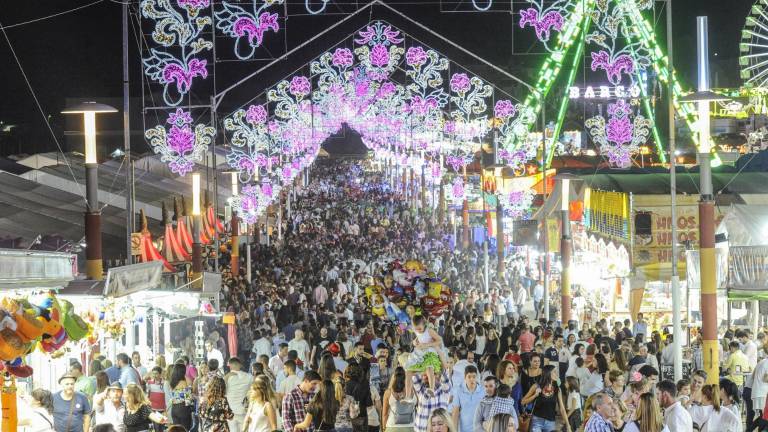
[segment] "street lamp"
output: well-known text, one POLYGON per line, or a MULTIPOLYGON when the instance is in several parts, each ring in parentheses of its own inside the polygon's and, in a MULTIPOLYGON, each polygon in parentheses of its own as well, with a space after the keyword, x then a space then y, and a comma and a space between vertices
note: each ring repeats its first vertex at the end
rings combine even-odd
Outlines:
POLYGON ((497 137, 494 137, 493 150, 494 162, 486 168, 493 171, 495 183, 497 203, 496 208, 496 222, 497 268, 497 280, 504 281, 505 270, 504 231, 504 225, 503 221, 504 215, 504 210, 500 198, 504 192, 504 184, 503 169, 507 166, 501 162, 498 153, 497 137))
MULTIPOLYGON (((681 99, 682 102, 695 102, 698 106, 699 159, 700 175, 699 226, 700 252, 700 286, 702 321, 703 365, 708 377, 708 383, 717 383, 719 378, 719 358, 717 328, 717 302, 716 279, 714 202, 710 157, 711 147, 709 102, 728 99, 709 90, 708 25, 706 16, 698 16, 697 23, 698 91, 681 99)), ((677 344, 681 335, 676 327, 673 343, 677 344)), ((675 309, 679 309, 679 293, 673 292, 678 304, 675 309)), ((674 261, 673 268, 678 264, 674 261)), ((681 321, 672 319, 675 323, 681 321)))
POLYGON ((82 102, 63 110, 61 114, 83 114, 84 122, 86 191, 85 235, 86 243, 86 274, 89 280, 103 280, 101 225, 100 218, 101 214, 98 201, 98 167, 96 147, 96 124, 95 119, 97 113, 113 113, 118 111, 113 107, 95 102, 82 102))
POLYGON ((201 214, 200 191, 200 173, 192 173, 192 206, 193 228, 192 261, 192 272, 198 274, 202 272, 202 248, 200 236, 200 222, 201 214))
POLYGON ((571 184, 581 180, 581 178, 569 173, 557 174, 554 178, 561 181, 561 206, 560 210, 561 216, 561 268, 561 315, 562 325, 566 326, 571 317, 571 289, 570 268, 572 252, 571 245, 571 237, 569 207, 570 201, 570 188, 571 184))
MULTIPOLYGON (((231 271, 233 275, 237 275, 239 272, 239 222, 234 208, 230 204, 230 211, 231 217, 230 222, 231 236, 230 234, 231 246, 231 271)), ((232 196, 234 197, 238 195, 239 178, 238 180, 239 172, 237 171, 228 171, 231 177, 231 184, 232 196)))

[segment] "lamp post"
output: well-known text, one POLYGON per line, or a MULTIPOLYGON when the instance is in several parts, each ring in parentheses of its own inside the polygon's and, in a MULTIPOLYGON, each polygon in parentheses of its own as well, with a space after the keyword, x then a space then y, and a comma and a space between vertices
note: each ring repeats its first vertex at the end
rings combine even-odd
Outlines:
MULTIPOLYGON (((697 23, 698 91, 680 99, 684 102, 695 102, 698 107, 698 126, 699 140, 698 159, 700 170, 699 231, 700 247, 700 278, 703 354, 703 365, 708 377, 708 383, 717 384, 719 379, 719 358, 717 328, 717 307, 715 241, 714 200, 711 172, 710 153, 712 149, 710 138, 710 121, 709 106, 710 102, 728 99, 709 91, 709 72, 707 16, 698 16, 697 23)), ((673 341, 678 340, 681 335, 675 334, 673 341)))
POLYGON ((96 113, 113 113, 118 111, 114 108, 107 105, 94 102, 83 102, 65 109, 61 114, 83 114, 84 124, 85 152, 86 196, 85 231, 86 245, 86 274, 89 280, 103 280, 101 221, 101 213, 98 201, 98 166, 96 148, 96 113))
POLYGON ((192 272, 198 274, 202 272, 202 246, 200 242, 200 220, 201 216, 200 189, 200 173, 192 173, 192 186, 193 200, 192 205, 193 227, 192 261, 192 272))
MULTIPOLYGON (((237 276, 239 272, 239 221, 233 207, 230 211, 231 215, 230 227, 231 231, 231 271, 234 276, 237 276)), ((231 175, 231 184, 232 196, 234 197, 238 195, 238 188, 239 184, 238 179, 238 172, 234 171, 228 173, 231 175)))
POLYGON ((568 173, 555 175, 555 179, 561 181, 561 206, 560 210, 561 218, 561 240, 560 244, 561 254, 561 314, 562 325, 565 327, 570 320, 571 316, 571 290, 570 267, 572 254, 571 243, 570 214, 569 210, 570 198, 570 187, 571 183, 582 180, 579 177, 568 173))
POLYGON ((503 171, 505 165, 499 162, 497 139, 496 133, 494 134, 493 147, 493 162, 488 168, 493 170, 493 174, 495 182, 495 191, 497 200, 496 211, 496 229, 497 279, 500 283, 504 282, 505 269, 504 250, 504 240, 503 207, 501 201, 501 196, 505 193, 503 171))

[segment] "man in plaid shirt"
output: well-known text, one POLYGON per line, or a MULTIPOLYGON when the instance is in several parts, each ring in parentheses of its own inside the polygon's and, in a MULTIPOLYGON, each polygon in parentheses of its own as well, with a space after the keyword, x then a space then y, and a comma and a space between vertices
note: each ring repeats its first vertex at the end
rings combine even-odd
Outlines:
MULTIPOLYGON (((307 371, 304 375, 303 381, 295 388, 286 394, 282 402, 282 410, 284 429, 285 432, 293 432, 296 424, 303 422, 306 414, 306 407, 310 401, 315 392, 317 387, 321 382, 321 378, 317 372, 313 371, 307 371)), ((311 425, 307 432, 312 432, 311 425)))
POLYGON ((432 412, 439 408, 448 410, 450 399, 452 392, 452 388, 445 355, 442 350, 438 350, 442 364, 442 370, 439 382, 434 390, 430 390, 426 374, 417 374, 412 377, 414 393, 416 394, 418 400, 415 411, 414 428, 414 432, 426 432, 428 427, 429 418, 432 412))

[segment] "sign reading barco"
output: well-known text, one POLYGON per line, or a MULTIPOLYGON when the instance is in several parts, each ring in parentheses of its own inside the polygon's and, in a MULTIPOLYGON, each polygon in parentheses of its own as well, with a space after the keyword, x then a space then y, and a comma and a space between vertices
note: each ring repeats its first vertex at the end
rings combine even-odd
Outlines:
POLYGON ((638 98, 642 94, 640 86, 634 85, 628 88, 624 86, 606 86, 604 85, 595 87, 591 86, 588 86, 583 89, 579 87, 570 87, 568 91, 568 97, 571 99, 578 99, 580 98, 589 99, 638 98))

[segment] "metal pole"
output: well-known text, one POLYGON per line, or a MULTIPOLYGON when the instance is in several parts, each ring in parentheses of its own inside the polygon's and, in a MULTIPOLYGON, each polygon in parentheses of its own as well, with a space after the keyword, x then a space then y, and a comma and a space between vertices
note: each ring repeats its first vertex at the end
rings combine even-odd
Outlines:
MULTIPOLYGON (((212 222, 214 225, 214 249, 213 253, 214 259, 214 265, 213 272, 219 272, 220 252, 220 235, 223 234, 218 231, 218 226, 217 222, 218 218, 218 172, 217 165, 216 142, 216 137, 218 133, 215 133, 212 142, 212 158, 213 180, 213 215, 214 219, 212 222)), ((215 97, 211 96, 211 108, 210 119, 211 125, 216 131, 216 112, 215 97)))
POLYGON ((236 213, 233 209, 231 216, 230 226, 231 232, 231 259, 230 264, 232 276, 236 278, 239 273, 239 221, 236 213))
POLYGON ((500 201, 497 201, 496 214, 496 227, 497 235, 496 233, 497 251, 497 279, 503 284, 501 288, 504 288, 505 264, 505 249, 504 251, 505 242, 503 216, 503 209, 500 201))
POLYGON ((562 267, 561 274, 561 318, 563 327, 566 327, 571 318, 571 294, 570 290, 571 286, 571 258, 572 254, 571 245, 571 233, 569 209, 569 180, 561 180, 561 187, 563 190, 561 200, 561 225, 562 225, 560 246, 561 250, 561 263, 562 267))
POLYGON ((86 274, 89 280, 103 280, 101 216, 98 199, 98 163, 85 163, 86 171, 86 191, 87 201, 85 217, 86 264, 86 274))
MULTIPOLYGON (((462 225, 461 238, 461 247, 465 250, 469 249, 469 202, 465 194, 464 200, 461 204, 461 221, 462 225)), ((464 184, 468 183, 467 182, 467 168, 465 165, 464 170, 464 184)))
POLYGON ((193 233, 192 256, 192 272, 199 275, 202 271, 202 246, 200 242, 200 230, 201 226, 200 221, 201 215, 193 215, 193 233))
POLYGON ((252 226, 248 225, 247 231, 246 242, 246 264, 247 266, 246 271, 246 275, 249 285, 252 281, 251 252, 251 232, 252 226))
POLYGON ((129 65, 129 1, 122 3, 122 35, 123 65, 123 123, 124 129, 123 133, 124 147, 124 165, 126 172, 126 205, 126 264, 132 264, 132 243, 131 238, 134 228, 133 191, 134 184, 131 153, 130 132, 130 100, 129 65))
POLYGON ((490 275, 489 270, 488 241, 488 237, 486 234, 483 244, 484 268, 484 291, 486 294, 489 293, 490 283, 489 279, 490 275))
MULTIPOLYGON (((698 105, 700 144, 698 157, 700 170, 699 232, 700 246, 701 302, 704 369, 708 376, 708 383, 715 384, 719 382, 719 358, 717 328, 717 307, 715 246, 714 201, 712 186, 711 167, 709 160, 711 148, 709 130, 710 126, 709 109, 709 101, 699 101, 698 105)), ((708 27, 706 16, 698 16, 697 21, 698 88, 700 92, 709 90, 708 27)))
MULTIPOLYGON (((544 310, 544 318, 549 321, 550 312, 549 307, 549 245, 547 219, 549 219, 545 213, 544 218, 544 233, 543 237, 544 245, 543 285, 544 292, 543 296, 544 310)), ((546 202, 547 186, 546 168, 547 154, 546 131, 546 110, 544 101, 542 101, 541 128, 542 126, 542 166, 543 192, 544 202, 546 202)), ((538 317, 538 310, 536 314, 538 317)))
MULTIPOLYGON (((668 133, 670 160, 671 234, 671 249, 672 261, 671 286, 673 309, 673 320, 674 381, 677 382, 682 379, 682 363, 681 296, 679 283, 678 266, 679 262, 677 246, 678 237, 677 232, 676 185, 676 139, 674 98, 672 90, 672 80, 668 80, 667 96, 669 132, 668 133)), ((669 64, 673 66, 672 11, 671 4, 673 0, 666 0, 667 51, 669 64)))

